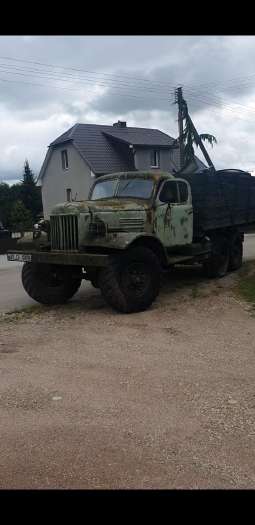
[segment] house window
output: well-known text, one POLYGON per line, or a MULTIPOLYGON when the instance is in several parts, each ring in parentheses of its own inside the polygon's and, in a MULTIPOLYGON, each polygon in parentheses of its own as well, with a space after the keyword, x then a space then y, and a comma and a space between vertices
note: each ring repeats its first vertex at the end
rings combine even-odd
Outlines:
POLYGON ((159 167, 160 165, 160 157, 159 150, 154 149, 154 150, 151 151, 151 167, 159 167))
POLYGON ((66 199, 69 203, 72 199, 72 191, 69 187, 67 190, 66 188, 66 199))
POLYGON ((68 169, 68 157, 67 150, 63 150, 62 152, 61 150, 62 167, 63 171, 64 170, 68 169))

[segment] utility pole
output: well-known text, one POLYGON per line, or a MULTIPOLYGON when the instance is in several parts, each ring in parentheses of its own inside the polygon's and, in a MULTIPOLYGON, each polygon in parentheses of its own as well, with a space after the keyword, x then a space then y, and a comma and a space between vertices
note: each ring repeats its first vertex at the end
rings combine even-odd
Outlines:
POLYGON ((175 101, 178 105, 178 118, 179 138, 179 144, 180 164, 180 169, 182 169, 184 165, 184 153, 183 132, 183 100, 182 87, 178 87, 175 92, 175 101))

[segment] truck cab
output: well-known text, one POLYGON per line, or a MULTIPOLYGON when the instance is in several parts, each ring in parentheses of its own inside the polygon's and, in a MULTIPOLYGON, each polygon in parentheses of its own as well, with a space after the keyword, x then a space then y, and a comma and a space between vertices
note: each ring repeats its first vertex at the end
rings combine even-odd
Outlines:
POLYGON ((102 177, 94 183, 91 189, 88 201, 65 203, 54 207, 50 220, 51 228, 51 240, 53 249, 82 249, 98 247, 116 250, 122 250, 145 237, 148 244, 150 238, 158 242, 167 254, 168 249, 192 243, 193 231, 193 213, 191 192, 189 184, 184 180, 176 178, 168 173, 138 172, 131 172, 127 173, 118 173, 102 177), (74 222, 77 222, 77 236, 72 233, 70 225, 75 229, 74 222), (62 226, 66 220, 66 227, 62 226), (73 237, 69 239, 69 233, 73 237))

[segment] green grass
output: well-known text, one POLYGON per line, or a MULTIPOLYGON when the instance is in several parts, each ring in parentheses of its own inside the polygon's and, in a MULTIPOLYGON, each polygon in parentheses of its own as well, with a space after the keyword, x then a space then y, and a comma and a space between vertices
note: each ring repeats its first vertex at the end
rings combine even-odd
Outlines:
POLYGON ((255 266, 254 261, 249 261, 242 266, 238 273, 239 279, 237 284, 235 287, 235 291, 237 295, 253 305, 252 306, 255 308, 255 266))
POLYGON ((195 299, 200 296, 200 292, 197 286, 193 286, 195 287, 192 287, 191 292, 191 296, 194 300, 195 299))
POLYGON ((10 322, 14 322, 21 319, 25 319, 41 313, 45 311, 45 307, 44 307, 40 305, 33 305, 20 310, 15 310, 5 313, 0 313, 0 322, 6 322, 6 321, 10 322))
POLYGON ((255 274, 253 275, 248 276, 244 277, 241 277, 237 287, 237 289, 240 295, 246 300, 251 303, 255 308, 255 274))
POLYGON ((55 313, 60 312, 60 315, 64 315, 67 314, 69 318, 74 319, 76 318, 76 314, 84 311, 82 304, 76 303, 66 303, 68 304, 50 306, 42 305, 32 305, 25 308, 4 313, 0 313, 0 322, 15 322, 21 320, 25 320, 41 314, 41 315, 50 313, 52 311, 55 313))

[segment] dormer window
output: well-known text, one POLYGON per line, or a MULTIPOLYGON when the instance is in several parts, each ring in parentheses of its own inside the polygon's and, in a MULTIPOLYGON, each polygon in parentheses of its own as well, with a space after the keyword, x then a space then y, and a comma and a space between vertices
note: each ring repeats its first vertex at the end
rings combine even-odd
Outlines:
POLYGON ((61 153, 62 165, 62 169, 64 170, 68 169, 68 157, 67 150, 62 150, 61 153))
POLYGON ((158 168, 160 165, 160 155, 159 150, 155 149, 151 151, 151 168, 158 168))

